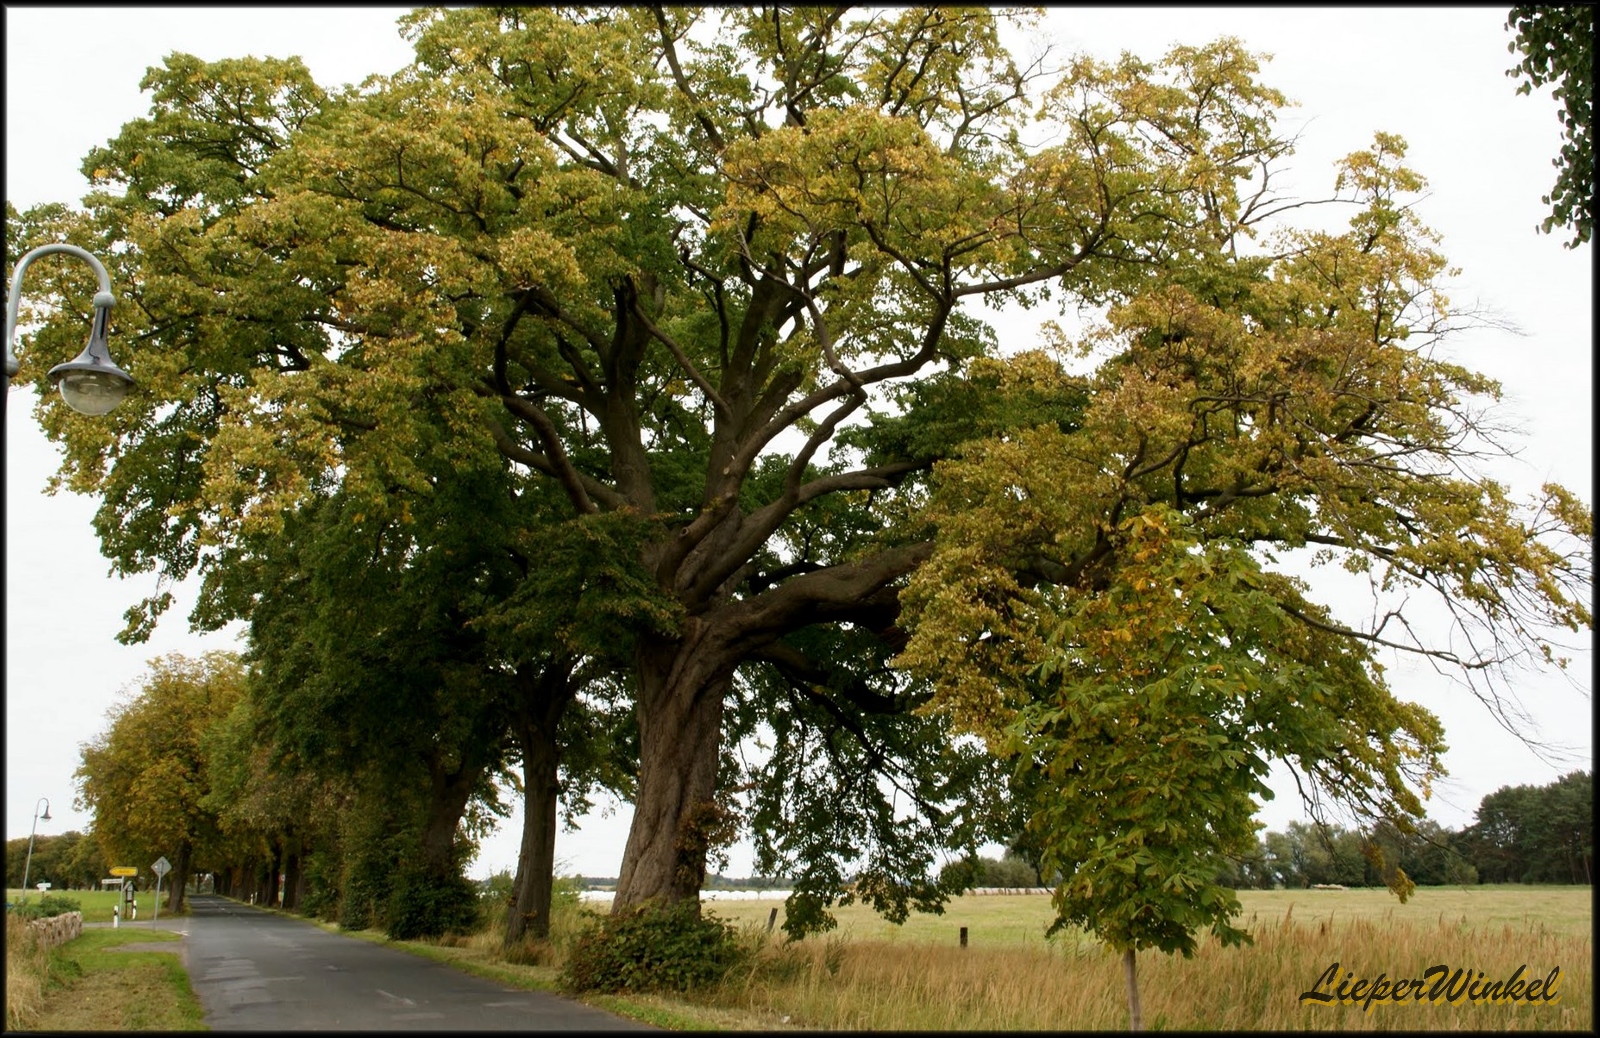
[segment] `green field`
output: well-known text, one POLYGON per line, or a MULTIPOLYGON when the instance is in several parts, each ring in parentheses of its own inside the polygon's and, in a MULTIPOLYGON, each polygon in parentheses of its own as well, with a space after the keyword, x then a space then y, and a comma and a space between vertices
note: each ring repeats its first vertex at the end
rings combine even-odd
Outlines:
MULTIPOLYGON (((44 896, 53 896, 66 898, 79 902, 85 922, 111 922, 113 905, 122 905, 121 894, 115 890, 103 891, 86 891, 52 890, 43 895, 36 890, 30 890, 27 894, 27 900, 36 904, 44 896)), ((153 889, 137 893, 138 921, 142 923, 153 918, 155 914, 156 898, 153 889)), ((6 891, 6 903, 16 904, 23 893, 14 887, 6 891)), ((162 907, 159 913, 164 917, 169 914, 166 908, 167 892, 164 888, 161 894, 162 907)))

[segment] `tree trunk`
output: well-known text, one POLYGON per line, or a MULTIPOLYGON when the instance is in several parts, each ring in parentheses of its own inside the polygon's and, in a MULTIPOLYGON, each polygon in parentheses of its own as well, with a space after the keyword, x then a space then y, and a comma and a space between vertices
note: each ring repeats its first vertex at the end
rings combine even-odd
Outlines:
POLYGON ((530 672, 518 673, 520 701, 513 719, 522 763, 524 796, 523 829, 512 902, 509 908, 503 942, 508 947, 526 936, 542 939, 549 937, 553 889, 559 784, 558 780, 559 752, 557 737, 559 722, 574 694, 568 661, 556 661, 536 676, 530 672))
POLYGON ((1136 951, 1130 947, 1124 952, 1124 968, 1130 1017, 1129 1030, 1134 1031, 1143 1031, 1142 1014, 1136 976, 1136 951))
POLYGON ((189 843, 185 842, 179 844, 176 856, 177 860, 173 863, 168 878, 171 882, 167 910, 174 915, 181 914, 185 905, 185 893, 192 855, 192 848, 189 843))
POLYGON ((679 643, 645 648, 640 654, 638 707, 640 748, 639 786, 613 907, 614 914, 652 900, 670 904, 688 900, 697 906, 705 875, 707 851, 715 841, 721 821, 715 801, 723 702, 731 675, 731 664, 719 666, 712 653, 698 650, 705 639, 690 633, 679 643))
POLYGON ((457 829, 473 790, 482 772, 480 767, 464 765, 449 773, 436 761, 430 762, 431 786, 426 819, 421 841, 422 865, 427 876, 437 878, 453 874, 456 868, 455 853, 457 829))
POLYGON ((283 908, 287 911, 294 911, 299 909, 301 889, 303 840, 297 836, 285 837, 284 861, 283 908))
POLYGON ((281 841, 274 841, 269 857, 265 866, 265 872, 263 896, 258 900, 267 907, 277 907, 279 903, 280 875, 280 863, 282 859, 281 841))

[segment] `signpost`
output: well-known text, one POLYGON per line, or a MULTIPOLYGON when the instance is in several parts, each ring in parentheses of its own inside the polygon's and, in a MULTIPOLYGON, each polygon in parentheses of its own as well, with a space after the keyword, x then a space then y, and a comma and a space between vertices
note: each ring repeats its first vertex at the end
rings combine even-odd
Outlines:
POLYGON ((165 857, 161 855, 151 867, 157 876, 156 898, 153 922, 159 919, 160 889, 162 878, 171 870, 171 865, 165 857))
POLYGON ((135 877, 138 871, 136 867, 126 866, 118 866, 110 869, 111 875, 115 877, 135 877))

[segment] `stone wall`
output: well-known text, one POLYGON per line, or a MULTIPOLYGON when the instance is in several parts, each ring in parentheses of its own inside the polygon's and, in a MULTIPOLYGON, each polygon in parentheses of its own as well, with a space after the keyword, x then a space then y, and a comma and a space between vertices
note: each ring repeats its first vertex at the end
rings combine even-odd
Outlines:
POLYGON ((53 947, 80 936, 83 928, 83 917, 79 910, 52 917, 30 921, 30 925, 42 947, 53 947))

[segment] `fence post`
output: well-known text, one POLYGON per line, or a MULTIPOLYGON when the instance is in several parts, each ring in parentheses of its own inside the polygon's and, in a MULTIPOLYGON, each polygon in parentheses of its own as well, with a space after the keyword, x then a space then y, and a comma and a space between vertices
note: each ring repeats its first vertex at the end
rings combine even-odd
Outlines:
POLYGON ((766 927, 766 932, 770 934, 773 931, 778 912, 778 908, 774 906, 770 911, 769 918, 766 927))
POLYGON ((959 932, 960 945, 964 950, 968 945, 968 927, 962 925, 959 932))

